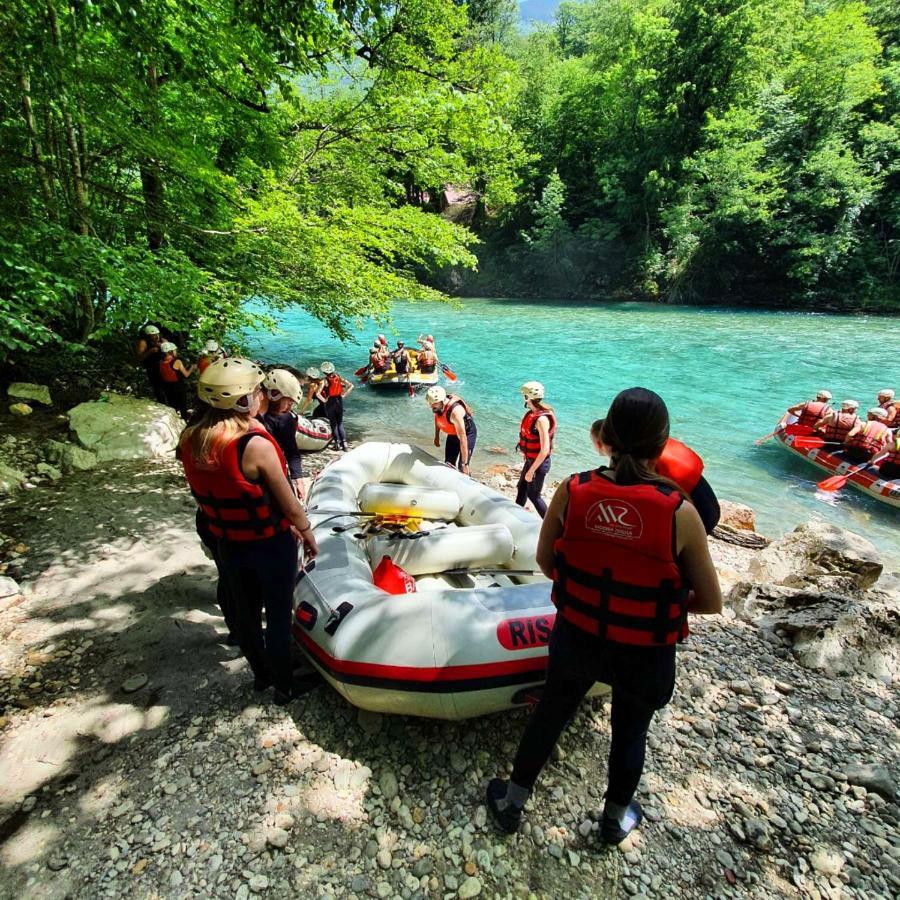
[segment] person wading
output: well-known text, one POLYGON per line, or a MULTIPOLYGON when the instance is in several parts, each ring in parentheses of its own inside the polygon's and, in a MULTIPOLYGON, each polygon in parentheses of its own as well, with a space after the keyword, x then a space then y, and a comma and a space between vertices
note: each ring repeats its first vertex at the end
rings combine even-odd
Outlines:
POLYGON ((643 771, 647 732, 655 711, 668 704, 674 690, 676 645, 688 636, 687 613, 714 614, 721 612, 722 598, 701 518, 675 485, 657 475, 653 468, 669 437, 669 415, 660 396, 644 388, 631 388, 616 396, 602 426, 601 442, 611 450, 612 467, 573 475, 556 491, 543 524, 537 550, 537 564, 553 582, 552 597, 558 611, 550 639, 546 686, 522 736, 509 781, 494 778, 487 787, 487 805, 499 828, 510 834, 517 829, 527 799, 558 738, 585 695, 598 680, 610 685, 612 692, 611 733, 606 800, 599 833, 603 843, 618 844, 642 821, 641 807, 633 798, 643 771))
POLYGON ((254 418, 260 407, 264 371, 247 359, 231 358, 212 363, 199 379, 198 396, 207 406, 195 422, 184 430, 179 443, 180 458, 190 487, 212 535, 216 538, 218 555, 234 602, 234 625, 239 643, 255 677, 253 689, 261 691, 273 684, 276 703, 284 705, 310 685, 308 681, 293 681, 290 632, 293 595, 298 565, 298 540, 308 561, 317 555, 318 547, 308 519, 288 482, 286 462, 276 442, 254 418), (262 627, 262 610, 266 615, 265 636, 262 627))
POLYGON ((425 399, 433 411, 435 424, 434 447, 440 447, 440 432, 446 433, 445 448, 445 462, 467 474, 477 438, 477 429, 469 407, 461 397, 447 393, 441 386, 433 386, 425 393, 425 399))
POLYGON ((136 343, 134 352, 137 359, 144 366, 151 389, 156 400, 165 403, 166 397, 159 371, 159 366, 162 340, 159 328, 149 323, 143 329, 136 343))
POLYGON ((182 361, 177 356, 177 346, 171 342, 163 342, 160 347, 161 356, 159 360, 159 375, 163 386, 166 403, 178 412, 185 421, 188 419, 187 400, 187 380, 194 370, 194 366, 186 367, 182 361))
POLYGON ((332 429, 333 439, 336 445, 343 451, 348 451, 346 435, 343 425, 343 419, 344 411, 343 400, 353 389, 354 385, 337 374, 333 363, 326 361, 321 364, 320 369, 325 377, 316 396, 324 405, 324 410, 332 429))
POLYGON ((268 399, 267 409, 258 415, 258 419, 278 444, 286 460, 290 479, 298 498, 303 499, 302 466, 301 454, 297 446, 297 416, 293 411, 294 404, 299 402, 303 393, 299 380, 287 369, 273 369, 267 373, 263 383, 268 399))
POLYGON ((523 454, 524 461, 517 488, 516 504, 525 507, 526 500, 530 500, 538 514, 543 518, 547 510, 547 505, 542 496, 544 482, 551 465, 551 455, 557 424, 554 409, 544 403, 545 389, 541 382, 531 381, 522 385, 520 389, 525 401, 526 412, 520 424, 518 448, 523 454))

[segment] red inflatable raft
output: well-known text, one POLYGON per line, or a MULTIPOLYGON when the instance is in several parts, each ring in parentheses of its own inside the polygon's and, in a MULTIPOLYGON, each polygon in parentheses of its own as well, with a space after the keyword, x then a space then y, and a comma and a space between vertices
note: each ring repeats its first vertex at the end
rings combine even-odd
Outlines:
MULTIPOLYGON (((788 425, 788 430, 776 430, 774 437, 784 447, 791 452, 802 457, 820 469, 832 475, 843 475, 857 465, 846 461, 834 455, 826 450, 824 441, 819 435, 797 435, 788 433, 792 428, 788 425)), ((876 467, 849 475, 848 483, 853 487, 886 504, 900 508, 900 481, 896 480, 887 481, 879 478, 876 467)))

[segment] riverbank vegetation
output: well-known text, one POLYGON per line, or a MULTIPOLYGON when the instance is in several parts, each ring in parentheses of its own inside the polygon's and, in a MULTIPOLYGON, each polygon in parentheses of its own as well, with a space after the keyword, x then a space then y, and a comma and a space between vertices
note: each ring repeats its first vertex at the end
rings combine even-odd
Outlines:
POLYGON ((900 13, 888 0, 857 2, 782 0, 564 0, 553 25, 518 30, 514 0, 409 0, 384 6, 375 0, 322 3, 146 0, 9 0, 0 14, 0 176, 0 353, 6 360, 49 343, 83 347, 155 320, 189 342, 254 323, 243 300, 263 296, 274 306, 299 302, 341 335, 361 316, 384 315, 395 297, 439 298, 440 292, 655 299, 673 302, 744 302, 797 306, 896 309, 900 303, 900 13))

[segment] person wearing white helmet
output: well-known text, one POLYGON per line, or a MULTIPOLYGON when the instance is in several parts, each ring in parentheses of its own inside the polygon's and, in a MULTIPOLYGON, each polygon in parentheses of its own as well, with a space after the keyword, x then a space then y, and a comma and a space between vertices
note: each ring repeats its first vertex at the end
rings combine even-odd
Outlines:
POLYGON ((320 367, 324 377, 316 396, 324 406, 324 410, 332 429, 332 435, 337 446, 343 451, 348 451, 346 435, 343 424, 344 407, 343 400, 354 388, 353 384, 343 378, 336 372, 333 364, 329 361, 323 361, 320 367))
MULTIPOLYGON (((305 395, 300 404, 299 410, 301 415, 305 415, 307 410, 312 406, 320 387, 324 377, 320 370, 316 367, 311 366, 306 369, 304 373, 306 380, 305 395)), ((318 403, 311 415, 315 418, 324 417, 324 404, 318 403)))
POLYGON ((180 437, 178 452, 188 482, 208 530, 215 540, 215 552, 232 594, 234 628, 242 651, 255 677, 254 689, 261 691, 274 685, 276 703, 284 705, 310 685, 292 678, 291 627, 294 587, 298 573, 298 540, 308 561, 316 556, 319 550, 307 516, 288 482, 286 461, 277 443, 254 418, 261 406, 264 371, 250 360, 231 358, 213 362, 199 378, 198 396, 204 405, 180 437), (265 634, 262 627, 263 609, 266 617, 265 634))
POLYGON ((370 350, 368 367, 370 371, 379 374, 385 373, 389 366, 389 353, 386 347, 380 341, 376 341, 370 350))
POLYGON ((186 367, 183 361, 177 357, 177 347, 173 342, 167 341, 160 345, 159 373, 165 396, 165 402, 179 413, 183 419, 187 420, 188 416, 187 403, 187 380, 194 370, 194 366, 186 367))
POLYGON ((201 375, 209 365, 217 359, 224 358, 226 355, 224 351, 215 340, 210 339, 205 342, 203 353, 198 357, 197 369, 201 375))
POLYGON ((857 414, 859 402, 851 399, 842 401, 840 411, 830 411, 816 422, 814 426, 814 431, 820 434, 827 443, 842 443, 849 433, 859 421, 857 414))
POLYGON ((895 390, 886 388, 879 391, 877 397, 877 405, 884 409, 886 413, 886 423, 891 427, 895 427, 897 412, 897 407, 895 401, 895 390))
POLYGON ((809 400, 793 406, 788 409, 780 424, 788 435, 809 435, 813 434, 815 424, 832 411, 830 404, 833 396, 829 391, 824 389, 818 391, 814 400, 809 400), (787 420, 789 416, 797 417, 795 422, 787 424, 787 420))
POLYGON ((293 410, 294 405, 299 402, 303 395, 303 391, 299 381, 294 374, 283 368, 269 370, 262 384, 267 394, 268 404, 265 410, 260 412, 257 417, 282 450, 288 466, 290 479, 299 498, 303 499, 304 493, 302 479, 302 462, 296 439, 298 419, 293 410))
POLYGON ((433 411, 435 424, 434 446, 439 448, 441 431, 446 435, 445 444, 445 462, 465 473, 469 474, 470 464, 477 437, 477 429, 470 408, 461 397, 447 393, 443 387, 437 385, 429 388, 424 397, 433 411))
POLYGON ((887 413, 880 405, 867 410, 867 420, 864 422, 859 419, 843 440, 843 447, 836 453, 842 458, 855 463, 861 463, 870 461, 887 447, 892 436, 891 430, 886 423, 887 413))
POLYGON ((421 342, 422 348, 418 353, 418 367, 420 371, 427 374, 433 373, 437 367, 438 361, 433 342, 427 338, 421 342))
POLYGON ((134 348, 136 359, 144 366, 151 389, 156 400, 160 402, 167 402, 159 371, 160 350, 162 338, 159 328, 152 324, 147 324, 142 329, 134 348))
POLYGON ((551 456, 557 421, 553 408, 544 402, 545 390, 540 382, 530 381, 523 384, 519 389, 524 399, 526 412, 520 424, 517 448, 523 453, 524 461, 517 488, 516 504, 524 506, 529 499, 540 517, 544 518, 548 506, 541 496, 545 479, 551 465, 551 456))

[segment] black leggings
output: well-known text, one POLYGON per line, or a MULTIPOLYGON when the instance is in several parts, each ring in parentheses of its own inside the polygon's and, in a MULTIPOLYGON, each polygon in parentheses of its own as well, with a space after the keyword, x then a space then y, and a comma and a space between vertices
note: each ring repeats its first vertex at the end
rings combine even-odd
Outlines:
POLYGON ((215 563, 218 572, 217 587, 217 602, 222 612, 229 634, 237 635, 234 611, 234 602, 226 575, 222 565, 218 539, 209 529, 205 515, 198 509, 196 516, 196 530, 202 542, 208 549, 215 563))
POLYGON ((291 621, 293 609, 293 595, 298 569, 297 543, 291 531, 285 531, 275 537, 258 541, 220 541, 221 560, 233 595, 236 630, 241 649, 256 677, 286 693, 290 692, 292 672, 291 641, 291 621), (262 627, 262 610, 266 613, 265 636, 262 627))
POLYGON ((557 616, 549 647, 549 661, 546 686, 539 702, 527 724, 518 749, 511 778, 513 782, 529 789, 533 787, 559 736, 575 713, 582 699, 596 681, 606 682, 612 689, 611 738, 608 765, 608 800, 623 806, 630 803, 643 772, 647 733, 655 711, 668 703, 674 690, 675 670, 675 647, 639 647, 598 641, 557 616))
POLYGON ((525 475, 532 465, 531 461, 525 460, 519 479, 517 489, 516 504, 525 507, 526 500, 530 500, 540 517, 544 518, 548 506, 541 496, 546 476, 550 470, 551 460, 548 456, 537 469, 531 483, 525 481, 525 475))
POLYGON ((165 402, 179 413, 186 422, 188 417, 187 404, 187 384, 183 381, 171 383, 164 382, 165 402))
POLYGON ((712 488, 702 475, 700 480, 691 494, 690 498, 702 521, 707 534, 711 534, 718 523, 721 515, 719 502, 712 488))
POLYGON ((346 436, 343 425, 343 418, 344 410, 342 397, 338 396, 328 398, 325 403, 325 413, 331 426, 334 440, 337 445, 342 448, 346 448, 346 436))
MULTIPOLYGON (((457 468, 461 468, 461 449, 459 437, 455 433, 447 436, 445 443, 445 462, 457 468)), ((468 451, 467 463, 471 463, 472 455, 474 450, 477 437, 477 430, 473 422, 466 432, 468 451)))

